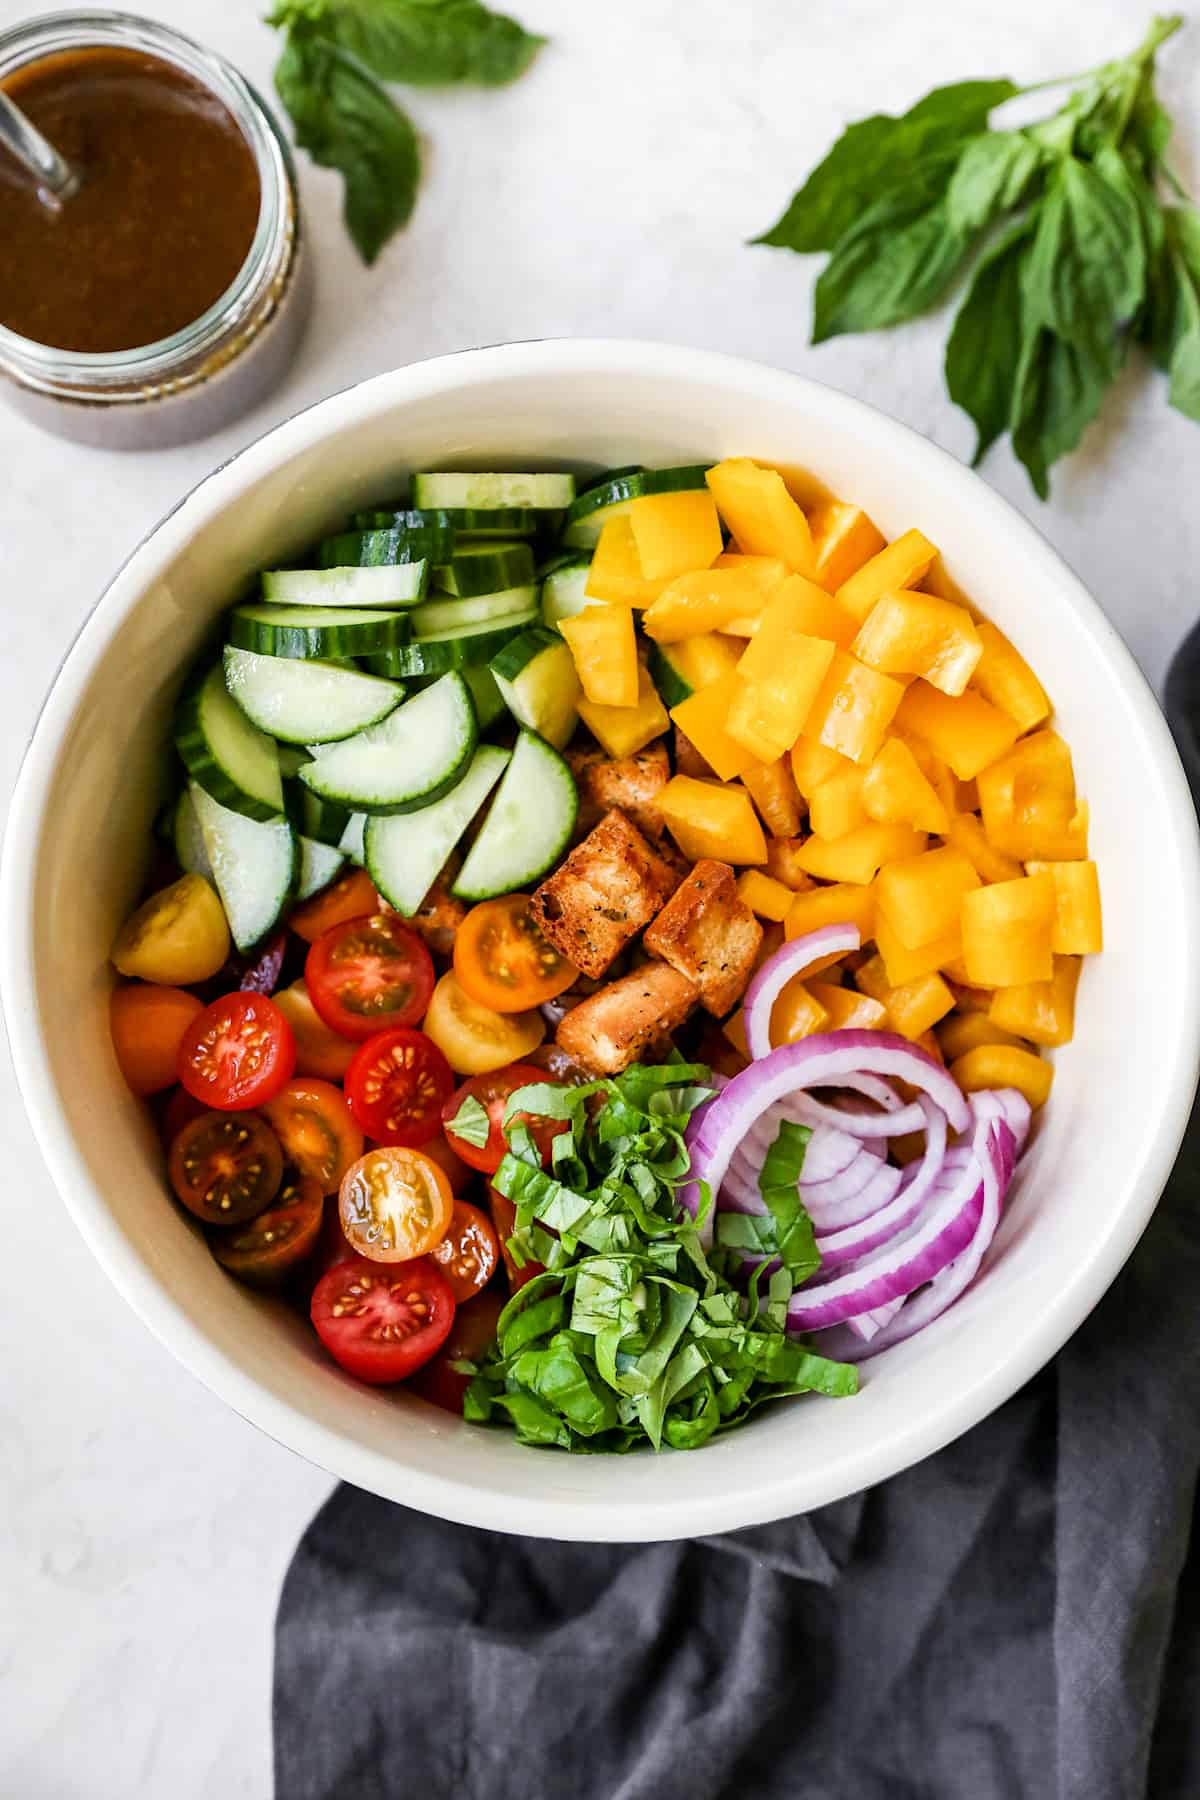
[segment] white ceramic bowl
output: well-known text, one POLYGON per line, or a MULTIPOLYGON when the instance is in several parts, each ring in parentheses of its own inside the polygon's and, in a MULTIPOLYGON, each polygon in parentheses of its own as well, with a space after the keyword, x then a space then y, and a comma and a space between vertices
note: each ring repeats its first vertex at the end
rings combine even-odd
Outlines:
POLYGON ((1196 1078, 1200 1022, 1200 865, 1193 809, 1167 729, 1141 674, 1094 602, 1037 533, 964 466, 867 406, 800 378, 719 356, 650 343, 557 341, 479 350, 401 369, 336 396, 283 425, 214 473, 165 519, 116 576, 64 662, 23 765, 8 826, 2 874, 4 1003, 20 1087, 57 1187, 102 1266, 161 1343, 236 1410, 300 1454, 362 1488, 446 1517, 489 1527, 564 1538, 630 1540, 690 1536, 765 1522, 833 1500, 897 1472, 970 1427, 1027 1380, 1067 1339, 1113 1280, 1149 1219, 1180 1141, 1196 1078), (1101 869, 1108 949, 1084 970, 1075 1044, 1059 1055, 1055 1090, 982 1276, 961 1302, 924 1334, 870 1363, 858 1398, 785 1404, 691 1456, 573 1457, 519 1448, 506 1433, 470 1427, 407 1397, 357 1387, 326 1360, 303 1321, 231 1282, 165 1196, 159 1145, 141 1105, 124 1091, 108 1041, 108 949, 137 889, 162 776, 171 708, 184 665, 250 572, 294 552, 350 510, 395 493, 409 468, 694 463, 732 453, 806 466, 868 510, 890 536, 915 523, 942 547, 951 573, 1027 655, 1050 687, 1092 814, 1092 847, 1101 869))

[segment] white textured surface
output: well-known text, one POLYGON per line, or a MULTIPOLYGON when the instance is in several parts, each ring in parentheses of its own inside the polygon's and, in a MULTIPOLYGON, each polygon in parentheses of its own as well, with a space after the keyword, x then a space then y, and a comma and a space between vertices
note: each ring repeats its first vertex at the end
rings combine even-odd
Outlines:
MULTIPOLYGON (((740 244, 773 220, 798 179, 849 116, 901 108, 934 82, 1002 71, 1027 80, 1102 59, 1137 40, 1147 15, 1133 0, 1098 0, 1084 12, 1020 0, 966 7, 930 0, 884 11, 870 0, 755 0, 737 9, 709 0, 613 0, 601 11, 525 0, 524 20, 555 32, 555 42, 523 85, 500 95, 415 95, 412 109, 428 141, 428 176, 414 225, 369 275, 357 266, 341 234, 335 180, 305 167, 302 179, 318 259, 319 311, 299 366, 273 403, 211 442, 150 458, 116 458, 59 445, 0 412, 0 536, 7 631, 0 681, 4 794, 53 670, 108 575, 165 508, 216 462, 290 412, 381 368, 466 344, 567 333, 659 336, 753 355, 857 392, 964 456, 971 430, 944 398, 939 372, 944 323, 807 350, 808 293, 816 264, 740 244)), ((6 1071, 1 1120, 6 1173, 0 1240, 5 1276, 0 1339, 0 1794, 36 1799, 269 1794, 270 1629, 280 1579, 298 1532, 328 1486, 325 1479, 250 1430, 165 1359, 93 1267, 49 1185, 6 1071)), ((1195 614, 1194 573, 1200 562, 1200 434, 1167 410, 1160 384, 1134 369, 1081 454, 1056 474, 1053 503, 1040 509, 1006 451, 994 452, 985 474, 1039 524, 1102 601, 1157 685, 1172 647, 1195 614)), ((171 0, 159 13, 232 57, 261 88, 268 87, 273 38, 242 3, 171 0)), ((1177 162, 1195 173, 1200 31, 1170 49, 1163 91, 1184 126, 1177 162)), ((0 28, 26 11, 0 0, 0 28)))

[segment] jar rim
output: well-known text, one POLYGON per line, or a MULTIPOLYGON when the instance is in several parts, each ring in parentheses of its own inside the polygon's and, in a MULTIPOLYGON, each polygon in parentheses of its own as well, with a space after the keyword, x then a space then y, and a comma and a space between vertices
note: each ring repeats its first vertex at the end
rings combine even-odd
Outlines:
POLYGON ((102 387, 109 382, 150 381, 169 375, 179 364, 206 355, 237 327, 255 303, 264 277, 286 249, 293 227, 291 196, 293 180, 289 151, 265 102, 232 64, 186 35, 155 20, 115 10, 64 10, 30 18, 0 33, 0 78, 61 51, 108 48, 139 49, 182 70, 208 89, 231 113, 254 159, 260 186, 260 207, 255 233, 243 262, 227 289, 196 319, 165 338, 117 352, 81 352, 43 344, 0 325, 0 359, 34 379, 67 380, 102 387))

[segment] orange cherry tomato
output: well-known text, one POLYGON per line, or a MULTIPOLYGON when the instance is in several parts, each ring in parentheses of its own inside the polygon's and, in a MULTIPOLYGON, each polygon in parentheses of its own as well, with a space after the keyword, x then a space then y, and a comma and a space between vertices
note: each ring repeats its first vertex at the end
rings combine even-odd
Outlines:
POLYGON ((361 1256, 380 1262, 404 1262, 426 1256, 444 1237, 450 1224, 454 1202, 448 1179, 440 1167, 417 1149, 389 1145, 370 1151, 351 1166, 342 1180, 339 1198, 340 1215, 346 1239, 361 1256))
POLYGON ((287 920, 289 927, 311 945, 329 928, 344 921, 378 913, 382 910, 382 904, 372 882, 364 870, 354 870, 294 909, 287 920))
POLYGON ((300 1174, 318 1184, 323 1194, 337 1190, 347 1170, 363 1154, 363 1136, 340 1089, 327 1082, 313 1078, 294 1079, 261 1108, 278 1136, 286 1159, 300 1174))
POLYGON ((300 980, 273 994, 275 1004, 291 1026, 296 1043, 296 1075, 340 1082, 355 1054, 356 1044, 330 1029, 316 1011, 304 981, 300 980))
POLYGON ((110 1027, 114 1050, 123 1077, 133 1093, 145 1097, 174 1085, 180 1047, 187 1031, 204 1009, 202 1000, 180 988, 138 983, 114 989, 110 1004, 110 1027))
POLYGON ((499 1013, 525 1012, 559 996, 577 979, 578 971, 549 943, 530 914, 530 896, 515 894, 483 902, 470 910, 456 931, 453 961, 455 974, 469 997, 499 1013))
POLYGON ((456 1301, 460 1304, 472 1298, 487 1286, 499 1263, 499 1245, 491 1220, 480 1208, 468 1202, 455 1200, 451 1220, 445 1236, 429 1253, 430 1259, 439 1265, 450 1284, 456 1301))

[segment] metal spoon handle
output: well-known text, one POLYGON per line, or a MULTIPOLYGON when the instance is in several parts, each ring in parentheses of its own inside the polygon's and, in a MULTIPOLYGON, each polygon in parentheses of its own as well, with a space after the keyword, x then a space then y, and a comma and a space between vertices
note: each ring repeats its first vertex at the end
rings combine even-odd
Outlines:
POLYGON ((0 147, 9 149, 34 175, 42 188, 59 201, 69 199, 80 186, 78 174, 40 132, 4 91, 0 89, 0 147))

